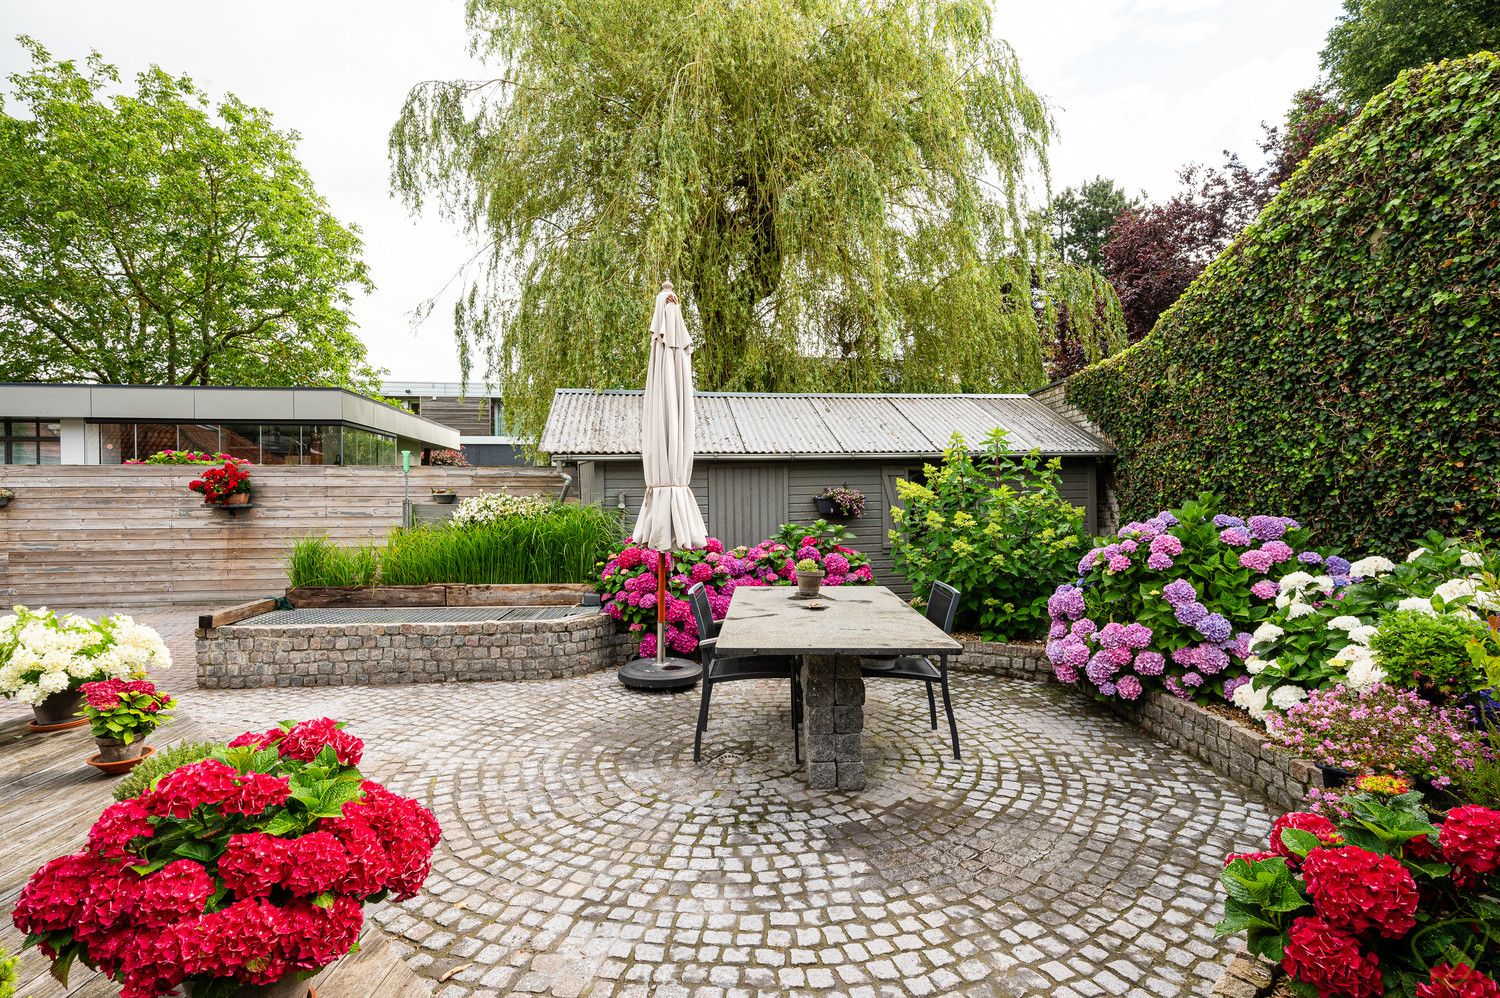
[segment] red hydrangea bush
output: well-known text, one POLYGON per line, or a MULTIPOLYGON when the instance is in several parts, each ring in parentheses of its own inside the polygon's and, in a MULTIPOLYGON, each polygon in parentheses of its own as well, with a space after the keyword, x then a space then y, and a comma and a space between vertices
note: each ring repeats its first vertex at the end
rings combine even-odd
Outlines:
MULTIPOLYGON (((686 655, 696 652, 699 633, 685 593, 695 583, 704 583, 714 620, 725 617, 734 591, 744 586, 792 585, 795 580, 795 562, 809 557, 825 570, 824 586, 870 583, 874 578, 868 557, 840 542, 840 531, 820 521, 810 526, 786 525, 778 538, 765 540, 756 545, 726 550, 720 539, 709 537, 703 549, 677 549, 670 553, 665 616, 665 639, 670 651, 686 655)), ((598 584, 603 610, 640 638, 639 654, 648 657, 656 654, 657 584, 658 552, 641 547, 629 540, 605 562, 598 584)))
POLYGON ((172 770, 142 796, 112 805, 94 822, 83 851, 51 860, 24 887, 12 915, 15 925, 54 962, 54 974, 64 981, 75 958, 122 984, 121 998, 157 998, 187 984, 196 998, 233 995, 239 985, 269 985, 290 974, 311 973, 349 952, 360 934, 363 903, 407 899, 416 894, 428 875, 440 828, 427 808, 362 777, 357 768, 364 744, 331 719, 323 718, 239 736, 220 755, 172 770))
POLYGON ((1256 515, 1245 520, 1218 512, 1218 499, 1206 494, 1176 510, 1163 511, 1148 520, 1125 524, 1114 539, 1089 551, 1079 562, 1077 583, 1060 585, 1047 603, 1051 622, 1046 650, 1059 681, 1080 684, 1105 697, 1135 700, 1148 688, 1160 687, 1183 699, 1225 699, 1249 679, 1245 667, 1254 628, 1269 615, 1280 589, 1278 580, 1317 553, 1303 550, 1303 531, 1294 519, 1256 515))
POLYGON ((1500 998, 1500 906, 1492 899, 1500 864, 1500 812, 1477 806, 1461 806, 1443 815, 1429 813, 1402 780, 1365 780, 1341 798, 1336 821, 1308 811, 1284 815, 1274 823, 1268 851, 1228 856, 1221 880, 1226 892, 1224 920, 1216 928, 1220 935, 1245 932, 1250 950, 1279 963, 1299 993, 1320 998, 1500 998))

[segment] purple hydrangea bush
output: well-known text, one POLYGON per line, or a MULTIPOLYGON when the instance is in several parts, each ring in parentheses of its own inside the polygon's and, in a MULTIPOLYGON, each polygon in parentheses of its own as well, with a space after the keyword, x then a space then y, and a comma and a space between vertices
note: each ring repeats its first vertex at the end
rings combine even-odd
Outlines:
POLYGON ((1103 697, 1136 700, 1149 688, 1160 687, 1183 699, 1227 698, 1248 679, 1243 662, 1249 655, 1252 630, 1271 613, 1280 590, 1278 579, 1297 568, 1304 533, 1295 519, 1260 515, 1244 519, 1219 512, 1219 499, 1204 494, 1176 510, 1163 511, 1147 520, 1128 523, 1107 543, 1091 550, 1079 561, 1077 582, 1059 586, 1047 603, 1051 623, 1046 650, 1058 680, 1087 686, 1103 697))

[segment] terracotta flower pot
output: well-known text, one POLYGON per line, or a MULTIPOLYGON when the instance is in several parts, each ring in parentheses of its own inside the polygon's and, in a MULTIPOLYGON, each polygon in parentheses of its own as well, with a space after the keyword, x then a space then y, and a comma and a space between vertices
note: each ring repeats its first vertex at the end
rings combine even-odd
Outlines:
POLYGON ((826 573, 822 571, 806 572, 798 570, 796 574, 796 579, 799 596, 813 597, 819 594, 821 584, 826 573))
POLYGON ((39 704, 33 705, 34 720, 29 724, 30 730, 43 732, 64 730, 78 727, 88 723, 86 718, 76 717, 79 705, 83 698, 82 691, 74 689, 52 694, 39 704))
MULTIPOLYGON (((236 989, 237 998, 317 998, 317 989, 311 986, 306 978, 298 979, 294 974, 290 974, 274 984, 257 986, 242 985, 236 989)), ((195 997, 202 992, 195 984, 188 993, 195 997)))
POLYGON ((121 762, 129 760, 139 760, 145 748, 143 739, 138 738, 130 744, 118 739, 96 737, 95 742, 99 749, 99 757, 102 762, 121 762))
POLYGON ((250 494, 243 492, 230 494, 224 500, 224 505, 247 505, 250 501, 250 494))
POLYGON ((144 746, 140 754, 136 756, 117 761, 104 761, 97 753, 86 760, 87 764, 104 774, 112 776, 123 775, 154 754, 155 750, 152 746, 144 746))

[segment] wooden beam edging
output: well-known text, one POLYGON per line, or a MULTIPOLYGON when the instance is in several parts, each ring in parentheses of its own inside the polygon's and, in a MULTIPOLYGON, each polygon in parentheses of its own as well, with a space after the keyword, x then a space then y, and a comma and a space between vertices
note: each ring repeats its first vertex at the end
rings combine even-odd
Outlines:
POLYGON ((274 611, 279 603, 276 599, 269 597, 236 605, 213 613, 200 615, 198 619, 198 630, 207 630, 236 623, 251 617, 274 611))

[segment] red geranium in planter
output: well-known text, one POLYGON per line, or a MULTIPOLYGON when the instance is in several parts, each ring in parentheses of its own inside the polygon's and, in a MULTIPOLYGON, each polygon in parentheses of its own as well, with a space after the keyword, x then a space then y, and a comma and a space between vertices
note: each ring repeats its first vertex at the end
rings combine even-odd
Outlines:
POLYGON ((221 505, 234 501, 245 502, 251 493, 250 473, 245 463, 229 457, 223 465, 205 470, 200 477, 189 483, 189 489, 203 495, 206 504, 221 505), (246 496, 244 500, 232 500, 231 496, 246 496))
POLYGON ((194 998, 230 995, 241 985, 263 985, 315 971, 349 952, 360 933, 363 903, 413 897, 426 879, 440 830, 434 816, 421 805, 362 777, 357 769, 364 745, 329 718, 239 736, 218 756, 173 770, 141 797, 114 804, 95 821, 84 851, 50 861, 32 877, 17 901, 12 920, 54 963, 54 974, 63 979, 76 958, 122 984, 121 998, 158 998, 187 983, 194 998))

